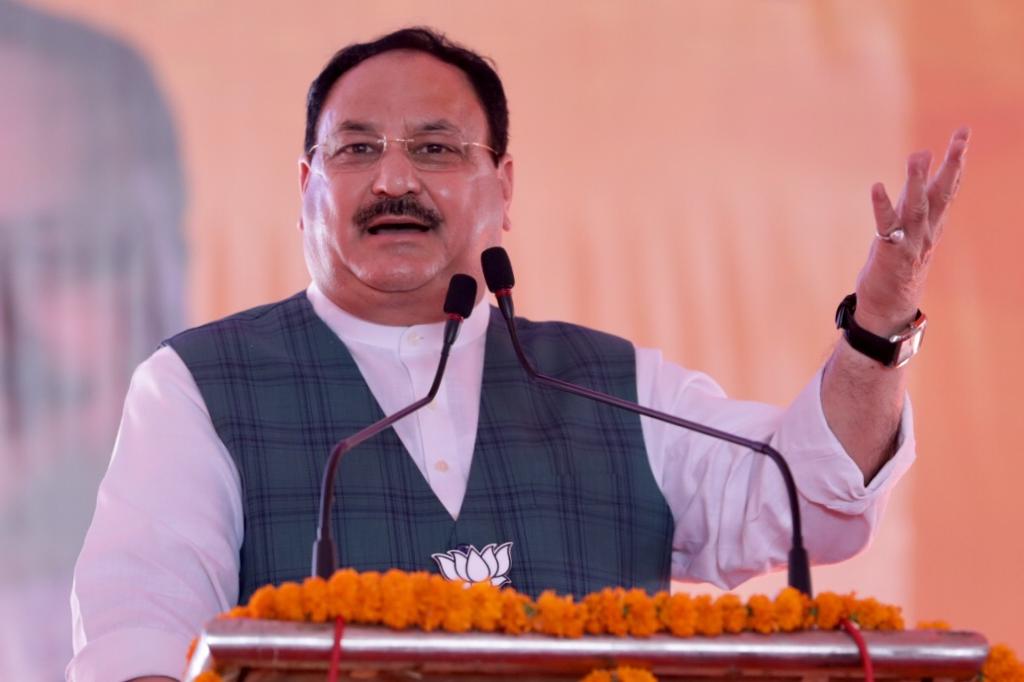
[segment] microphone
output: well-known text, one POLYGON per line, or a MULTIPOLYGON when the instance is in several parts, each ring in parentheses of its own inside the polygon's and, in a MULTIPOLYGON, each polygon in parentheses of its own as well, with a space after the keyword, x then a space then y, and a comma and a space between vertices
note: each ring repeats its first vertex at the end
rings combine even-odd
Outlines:
POLYGON ((780 469, 787 491, 793 524, 792 543, 788 558, 788 581, 790 586, 809 596, 812 594, 809 558, 802 539, 802 527, 795 482, 787 463, 779 452, 766 443, 749 439, 646 407, 623 399, 553 377, 538 372, 528 359, 520 342, 514 320, 514 309, 511 292, 515 282, 509 257, 503 247, 491 247, 480 255, 487 288, 494 294, 509 331, 515 354, 530 377, 545 386, 684 428, 720 440, 742 446, 768 456, 780 469))
POLYGON ((430 403, 438 392, 451 348, 455 341, 462 321, 469 316, 476 302, 477 283, 470 275, 456 274, 451 277, 443 310, 447 314, 439 363, 431 386, 426 396, 406 407, 368 426, 337 443, 332 450, 325 468, 321 488, 317 536, 313 546, 311 575, 327 579, 338 569, 337 551, 331 535, 330 517, 332 506, 336 471, 341 458, 352 449, 405 417, 430 403))

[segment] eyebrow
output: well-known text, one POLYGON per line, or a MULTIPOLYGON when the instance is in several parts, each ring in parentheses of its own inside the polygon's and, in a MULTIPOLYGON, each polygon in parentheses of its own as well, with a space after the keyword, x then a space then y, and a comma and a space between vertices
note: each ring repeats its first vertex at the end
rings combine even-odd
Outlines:
MULTIPOLYGON (((456 125, 447 119, 442 118, 427 121, 414 127, 414 132, 430 132, 443 131, 459 133, 462 130, 456 125)), ((377 133, 377 127, 370 123, 365 121, 346 119, 337 125, 332 132, 336 133, 349 131, 354 132, 362 132, 377 133)))

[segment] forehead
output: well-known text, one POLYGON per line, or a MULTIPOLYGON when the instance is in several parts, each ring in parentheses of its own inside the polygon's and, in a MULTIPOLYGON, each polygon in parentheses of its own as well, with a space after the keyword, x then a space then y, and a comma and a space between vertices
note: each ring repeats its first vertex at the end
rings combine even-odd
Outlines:
POLYGON ((321 137, 346 122, 365 123, 386 134, 403 134, 425 124, 444 119, 472 138, 482 137, 487 129, 484 111, 466 74, 458 68, 419 51, 397 50, 378 55, 361 63, 346 73, 334 84, 325 101, 318 128, 321 137))

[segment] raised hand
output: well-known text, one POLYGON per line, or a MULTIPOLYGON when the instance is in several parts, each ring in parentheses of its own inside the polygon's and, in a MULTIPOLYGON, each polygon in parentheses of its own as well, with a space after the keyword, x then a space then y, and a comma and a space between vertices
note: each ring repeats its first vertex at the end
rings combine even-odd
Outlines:
POLYGON ((929 179, 931 152, 925 151, 915 152, 908 157, 906 182, 899 200, 894 208, 882 183, 876 183, 871 190, 877 238, 872 245, 868 259, 858 278, 856 290, 858 299, 855 317, 859 325, 878 335, 887 335, 902 330, 914 319, 923 291, 933 250, 940 237, 946 212, 955 197, 960 184, 970 132, 968 128, 962 127, 953 134, 942 165, 936 174, 929 179))

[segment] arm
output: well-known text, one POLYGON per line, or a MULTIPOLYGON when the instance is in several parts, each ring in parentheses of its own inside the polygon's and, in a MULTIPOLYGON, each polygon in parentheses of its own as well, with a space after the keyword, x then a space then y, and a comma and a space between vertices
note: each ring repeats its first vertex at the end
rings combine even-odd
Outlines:
POLYGON ((240 486, 237 472, 216 433, 190 373, 172 349, 163 347, 136 369, 126 400, 123 417, 109 468, 99 489, 96 511, 75 569, 72 602, 75 656, 68 668, 68 678, 77 682, 132 679, 141 676, 178 676, 184 671, 187 645, 211 617, 235 604, 237 598, 238 554, 242 533, 240 486))
MULTIPOLYGON (((899 228, 905 232, 905 238, 898 242, 875 239, 856 286, 858 302, 854 317, 860 326, 879 336, 887 336, 905 329, 914 318, 920 302, 933 249, 939 238, 945 213, 959 186, 970 131, 963 127, 954 134, 939 172, 929 181, 930 152, 919 152, 908 157, 907 178, 903 193, 894 209, 881 183, 871 188, 877 234, 887 235, 899 228)), ((828 424, 863 474, 865 482, 870 481, 894 452, 907 381, 907 368, 888 368, 859 353, 841 340, 826 365, 822 386, 822 402, 828 424)))
MULTIPOLYGON (((826 422, 821 402, 821 372, 817 373, 788 408, 730 399, 708 376, 663 361, 659 352, 637 349, 638 393, 644 404, 756 440, 768 441, 784 455, 792 470, 799 491, 806 546, 814 563, 833 563, 853 556, 867 544, 880 518, 890 489, 911 465, 914 457, 912 418, 909 402, 902 410, 897 451, 869 486, 826 422)), ((676 580, 703 581, 729 588, 785 564, 791 539, 790 510, 782 478, 775 464, 761 454, 642 417, 641 422, 652 470, 675 520, 671 575, 676 580)))

